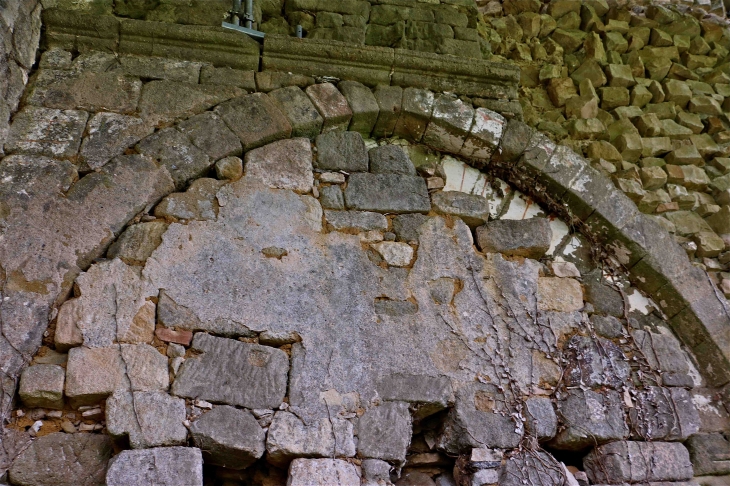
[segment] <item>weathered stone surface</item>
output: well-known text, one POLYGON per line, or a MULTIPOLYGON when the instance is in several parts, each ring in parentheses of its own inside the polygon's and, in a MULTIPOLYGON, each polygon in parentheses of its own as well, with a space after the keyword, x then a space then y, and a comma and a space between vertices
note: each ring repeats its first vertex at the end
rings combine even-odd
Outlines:
POLYGON ((26 368, 21 375, 19 391, 19 395, 25 406, 30 408, 34 408, 38 407, 42 408, 63 409, 63 394, 65 378, 65 371, 61 366, 49 364, 38 364, 26 368))
POLYGON ((15 116, 11 125, 5 145, 5 153, 24 153, 34 155, 43 155, 56 158, 70 158, 75 156, 78 152, 88 116, 87 112, 81 111, 50 109, 32 106, 27 106, 15 116))
POLYGON ((202 63, 178 60, 161 57, 148 57, 124 55, 117 58, 121 69, 128 75, 146 79, 162 79, 197 84, 199 80, 202 63))
POLYGON ((414 252, 412 247, 406 243, 400 242, 385 241, 371 245, 381 256, 385 262, 389 265, 397 267, 404 267, 410 265, 412 261, 414 252))
POLYGON ((687 449, 679 443, 618 441, 598 447, 589 453, 584 459, 584 467, 590 480, 596 483, 618 484, 626 482, 673 481, 682 481, 692 479, 693 475, 692 466, 687 449))
POLYGON ((344 486, 360 486, 360 472, 358 467, 346 461, 335 459, 295 459, 291 464, 289 470, 289 478, 287 482, 287 486, 305 486, 319 484, 336 484, 344 486))
POLYGON ((241 410, 228 406, 218 406, 206 413, 191 424, 190 431, 195 445, 203 451, 204 461, 210 464, 217 465, 233 469, 244 469, 262 456, 265 450, 265 434, 258 423, 249 411, 241 410))
POLYGON ((79 434, 54 433, 35 439, 15 460, 10 468, 9 475, 11 483, 26 486, 41 486, 51 484, 62 486, 95 486, 103 483, 108 462, 113 452, 111 440, 106 435, 96 434, 79 434))
POLYGON ((305 91, 324 120, 322 130, 324 132, 335 130, 339 130, 343 131, 348 129, 353 113, 346 99, 334 85, 330 83, 322 83, 307 87, 305 91))
POLYGON ((690 436, 698 432, 700 427, 700 418, 688 391, 682 388, 665 388, 653 386, 637 394, 635 407, 629 410, 632 430, 637 438, 644 440, 684 441, 690 436))
POLYGON ((687 440, 686 445, 689 451, 694 473, 696 476, 711 475, 717 474, 722 475, 730 474, 730 460, 727 459, 730 452, 730 443, 724 435, 719 433, 714 433, 710 434, 696 434, 692 436, 687 440))
POLYGON ((620 390, 630 376, 631 372, 629 362, 619 347, 611 341, 601 338, 597 338, 575 335, 566 343, 564 355, 568 363, 565 370, 564 378, 567 386, 585 386, 592 387, 607 386, 620 390))
POLYGON ((558 421, 551 399, 544 397, 530 397, 525 402, 525 427, 526 433, 536 438, 540 441, 549 440, 556 436, 558 421))
POLYGON ((517 446, 522 438, 522 433, 518 431, 512 418, 508 415, 505 404, 497 399, 500 393, 493 385, 477 383, 473 383, 462 386, 456 393, 456 402, 445 421, 442 435, 438 439, 437 447, 447 453, 452 454, 462 453, 473 447, 484 447, 510 449, 517 446))
POLYGON ((121 357, 124 363, 126 376, 129 380, 132 391, 167 391, 169 384, 169 376, 167 370, 167 358, 153 347, 147 344, 140 344, 136 345, 121 345, 121 357))
POLYGON ((406 452, 411 439, 412 432, 411 427, 411 418, 407 403, 401 402, 386 402, 377 407, 370 408, 359 420, 359 439, 357 449, 359 455, 365 458, 371 458, 401 462, 405 460, 406 452))
POLYGON ((77 407, 85 405, 94 405, 119 389, 126 389, 129 385, 119 347, 101 348, 94 348, 79 347, 70 349, 66 372, 65 394, 69 399, 72 407, 77 407))
MULTIPOLYGON (((332 424, 328 419, 321 419, 309 424, 304 424, 301 419, 289 412, 279 411, 275 415, 268 432, 266 441, 267 461, 280 467, 284 467, 293 459, 300 457, 324 457, 333 456, 338 447, 348 447, 344 444, 338 446, 332 424)), ((350 423, 349 438, 345 437, 351 447, 348 455, 354 455, 354 444, 352 444, 352 428, 350 423)), ((336 418, 338 425, 345 425, 349 423, 336 418)))
POLYGON ((184 447, 162 447, 150 449, 123 451, 110 462, 106 477, 106 486, 147 486, 151 484, 162 486, 179 486, 183 484, 187 486, 203 486, 203 461, 201 452, 198 448, 184 447))
POLYGON ((172 386, 172 393, 178 396, 196 398, 254 409, 261 408, 276 408, 280 405, 285 394, 289 364, 287 355, 281 350, 198 333, 194 338, 192 349, 201 352, 199 356, 187 359, 183 365, 172 386), (235 362, 235 371, 228 366, 235 362))
POLYGON ((203 112, 222 102, 243 94, 245 91, 231 86, 196 84, 183 83, 163 80, 146 83, 142 91, 139 103, 140 116, 153 125, 184 119, 203 112))
POLYGON ((371 135, 375 138, 392 136, 402 108, 403 88, 396 86, 378 85, 373 93, 379 108, 379 113, 374 127, 371 135))
POLYGON ((166 219, 193 220, 214 220, 218 213, 219 205, 215 195, 225 182, 208 178, 199 178, 194 181, 184 193, 174 193, 164 198, 157 206, 154 211, 155 216, 166 219))
POLYGON ((386 217, 380 213, 359 211, 324 211, 326 222, 334 229, 342 231, 352 230, 357 231, 387 230, 388 226, 388 222, 386 217))
POLYGON ((489 159, 494 151, 499 146, 506 122, 506 119, 498 113, 484 108, 476 108, 474 118, 470 131, 462 147, 460 154, 465 157, 479 159, 489 159))
POLYGON ((396 234, 398 241, 411 242, 418 242, 418 230, 421 225, 427 221, 428 217, 424 215, 415 213, 417 214, 407 214, 397 215, 393 220, 393 230, 396 234))
POLYGON ((447 408, 453 401, 453 394, 450 381, 445 377, 434 377, 419 375, 395 374, 386 377, 381 380, 377 387, 378 394, 383 400, 409 403, 415 419, 421 419, 447 408))
POLYGON ((368 150, 370 172, 375 173, 393 173, 411 175, 416 175, 416 170, 408 155, 401 147, 394 145, 384 145, 368 150))
POLYGON ((368 170, 368 156, 362 136, 358 133, 354 132, 339 132, 335 133, 324 133, 316 138, 317 154, 316 167, 320 169, 331 170, 340 170, 348 172, 368 170))
POLYGON ((216 170, 216 176, 221 180, 235 181, 241 178, 243 174, 243 161, 238 157, 226 157, 216 162, 215 168, 216 170))
POLYGON ((433 208, 436 213, 454 216, 461 218, 466 224, 472 228, 483 225, 488 221, 490 213, 489 203, 486 198, 476 195, 467 194, 459 191, 441 191, 433 194, 432 199, 433 208))
POLYGON ((615 316, 607 316, 593 315, 590 320, 593 327, 597 334, 610 339, 621 336, 623 331, 623 325, 615 316))
POLYGON ((363 84, 356 81, 342 81, 338 84, 338 88, 347 101, 352 112, 352 116, 349 127, 350 131, 358 132, 367 138, 373 130, 379 114, 379 106, 371 90, 363 84))
POLYGON ((524 451, 512 455, 506 462, 499 478, 499 485, 510 486, 518 486, 526 484, 536 484, 555 485, 564 484, 565 473, 561 464, 549 454, 545 452, 532 452, 524 451))
POLYGON ((128 436, 130 445, 134 449, 144 449, 161 446, 184 445, 187 439, 187 430, 183 423, 186 419, 185 403, 183 399, 172 397, 166 393, 157 391, 145 392, 133 392, 118 390, 111 397, 107 399, 105 413, 107 430, 113 437, 128 436))
POLYGON ((247 152, 244 159, 246 177, 261 181, 269 187, 281 189, 289 189, 302 193, 311 192, 313 181, 311 144, 309 138, 292 138, 271 143, 265 146, 247 152))
POLYGON ((90 117, 86 130, 88 134, 82 142, 78 158, 92 169, 97 169, 101 167, 114 157, 120 155, 129 147, 134 145, 143 138, 153 132, 153 127, 145 123, 142 119, 135 117, 106 112, 100 112, 90 117))
POLYGON ((289 138, 293 129, 287 118, 268 96, 262 93, 256 93, 234 99, 218 106, 215 111, 225 122, 228 126, 241 140, 245 152, 275 141, 289 138))
POLYGON ((498 252, 510 256, 520 256, 535 259, 541 258, 550 247, 552 232, 548 220, 543 218, 531 218, 524 220, 499 220, 490 222, 481 227, 477 228, 477 241, 481 250, 485 252, 498 252))
POLYGON ((538 281, 538 309, 546 311, 571 312, 579 310, 583 308, 583 292, 581 286, 576 280, 568 278, 548 277, 540 277, 538 281))
POLYGON ((339 210, 344 210, 345 208, 343 193, 339 185, 331 185, 329 186, 320 187, 319 191, 320 193, 319 201, 324 209, 339 210))
POLYGON ((159 131, 141 141, 136 147, 139 152, 156 160, 169 171, 177 189, 183 189, 191 179, 201 177, 209 169, 213 162, 211 158, 191 143, 187 136, 174 128, 167 128, 159 131))
POLYGON ((472 106, 452 97, 444 95, 435 100, 430 121, 423 136, 423 143, 438 149, 453 153, 459 153, 462 148, 471 128, 474 117, 474 110, 472 106))
POLYGON ((426 183, 421 177, 398 174, 380 174, 356 173, 351 175, 345 193, 345 201, 348 208, 358 210, 394 213, 421 212, 428 212, 431 206, 426 183))
POLYGON ((268 94, 287 117, 292 127, 291 137, 304 137, 312 139, 319 135, 323 125, 324 120, 317 110, 308 96, 298 87, 293 86, 272 91, 268 94))
POLYGON ((237 136, 230 130, 219 116, 212 112, 205 112, 187 119, 177 125, 178 130, 185 134, 195 146, 209 156, 211 160, 217 160, 229 156, 240 156, 242 152, 242 148, 241 143, 237 136))
POLYGON ((420 141, 431 118, 434 102, 434 94, 430 91, 409 87, 404 89, 403 94, 402 109, 400 117, 394 129, 394 134, 401 137, 418 142, 420 141))
POLYGON ((625 439, 629 433, 624 417, 621 398, 618 392, 610 390, 600 393, 588 390, 573 389, 568 391, 566 397, 558 401, 558 413, 564 428, 549 445, 557 449, 572 450, 580 450, 586 447, 613 441, 625 439))
POLYGON ((112 259, 118 257, 124 261, 131 264, 143 264, 162 241, 162 237, 169 225, 162 221, 150 221, 152 222, 140 223, 129 226, 111 246, 107 252, 107 256, 112 259))

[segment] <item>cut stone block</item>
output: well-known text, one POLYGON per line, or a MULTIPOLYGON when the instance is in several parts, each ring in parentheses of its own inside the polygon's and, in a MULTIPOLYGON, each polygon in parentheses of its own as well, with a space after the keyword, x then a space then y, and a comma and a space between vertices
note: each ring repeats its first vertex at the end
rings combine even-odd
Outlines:
POLYGON ((370 136, 379 115, 379 106, 371 90, 363 84, 356 81, 342 81, 338 84, 338 88, 344 96, 348 103, 352 112, 352 116, 348 130, 360 133, 366 138, 370 136))
POLYGON ((260 458, 265 451, 265 434, 251 412, 234 408, 229 406, 217 406, 212 410, 206 413, 196 420, 190 427, 191 435, 196 446, 202 450, 205 463, 221 466, 231 469, 244 469, 260 458))
POLYGON ((550 440, 556 435, 557 431, 558 420, 551 399, 544 397, 530 397, 525 402, 525 413, 526 420, 525 424, 526 432, 540 441, 550 440))
POLYGON ((125 366, 126 374, 130 382, 132 391, 167 391, 169 384, 168 363, 166 357, 159 352, 153 347, 147 344, 129 345, 121 345, 121 356, 125 366))
POLYGON ((291 137, 304 137, 313 139, 321 133, 324 120, 317 110, 308 96, 298 86, 292 86, 272 91, 268 94, 287 117, 292 127, 291 137))
POLYGON ((379 114, 372 132, 373 138, 388 137, 392 136, 397 122, 400 116, 402 107, 403 87, 395 86, 378 85, 373 93, 379 108, 379 114))
POLYGON ((106 477, 106 486, 148 486, 152 484, 160 486, 203 486, 203 461, 201 452, 198 448, 186 447, 162 447, 150 449, 122 451, 110 462, 106 477))
POLYGON ((218 115, 212 112, 207 112, 194 116, 178 124, 177 127, 181 132, 188 136, 193 144, 209 156, 211 160, 218 160, 224 157, 231 156, 240 156, 242 152, 242 148, 241 143, 236 134, 232 132, 218 115))
POLYGON ((334 133, 324 133, 316 138, 317 154, 316 167, 320 169, 350 172, 355 172, 359 171, 366 172, 368 169, 368 154, 362 136, 356 132, 338 132, 334 133))
POLYGON ((237 98, 219 105, 216 109, 216 113, 221 117, 232 131, 238 136, 242 143, 244 151, 248 151, 275 141, 290 138, 293 129, 287 118, 268 96, 262 93, 256 93, 237 98))
POLYGON ((418 229, 428 218, 427 216, 420 214, 405 214, 396 216, 393 220, 393 230, 396 234, 397 241, 412 242, 418 242, 418 229))
POLYGON ((154 215, 160 218, 184 220, 215 220, 218 214, 219 206, 215 195, 225 182, 214 179, 202 177, 193 181, 189 188, 184 192, 173 193, 166 197, 155 207, 154 215))
POLYGON ((20 380, 19 395, 25 406, 31 408, 40 408, 63 409, 63 394, 65 378, 65 371, 61 366, 49 364, 37 364, 27 368, 22 372, 20 380))
POLYGON ((313 182, 311 141, 307 138, 292 138, 271 143, 265 146, 247 152, 244 159, 245 167, 245 176, 262 182, 269 187, 280 189, 289 189, 301 193, 307 193, 311 191, 313 182))
POLYGON ((254 409, 277 408, 282 403, 286 390, 289 363, 287 355, 279 349, 241 342, 236 340, 221 338, 198 332, 194 337, 192 349, 202 354, 186 359, 172 386, 172 394, 183 397, 196 398, 254 409))
POLYGON ((455 216, 461 218, 471 229, 484 224, 488 221, 490 213, 489 203, 487 199, 481 196, 468 194, 458 191, 441 191, 433 194, 432 199, 433 208, 436 213, 441 214, 455 216))
MULTIPOLYGON (((333 456, 337 446, 333 429, 333 424, 327 419, 313 421, 309 424, 304 424, 301 419, 289 412, 283 411, 277 411, 268 430, 266 442, 267 461, 278 467, 284 467, 293 459, 300 457, 328 457, 333 456)), ((345 439, 352 443, 352 428, 350 424, 349 437, 345 439)), ((354 445, 350 451, 350 455, 354 455, 354 445)), ((340 419, 335 419, 336 423, 340 422, 345 423, 340 419)))
POLYGON ((562 418, 562 422, 565 428, 549 444, 557 449, 566 450, 579 450, 598 444, 625 439, 630 434, 624 418, 623 403, 619 393, 611 390, 599 393, 588 390, 573 389, 568 391, 566 397, 558 401, 558 413, 562 418))
POLYGON ((323 119, 322 131, 325 132, 336 130, 344 131, 348 129, 353 114, 347 100, 333 84, 329 83, 322 83, 307 87, 305 91, 323 119))
POLYGON ((130 385, 125 374, 125 366, 118 347, 106 348, 92 348, 78 347, 70 349, 66 371, 65 395, 69 398, 71 406, 75 408, 85 405, 94 405, 113 393, 120 388, 126 388, 130 385))
POLYGON ((389 461, 405 461, 407 449, 411 439, 411 416, 406 402, 386 402, 379 406, 370 408, 359 420, 359 439, 357 448, 359 455, 365 458, 371 458, 389 461))
POLYGON ((152 125, 166 124, 185 119, 205 111, 221 103, 246 93, 242 90, 231 86, 204 84, 193 84, 160 80, 146 83, 142 90, 139 106, 140 116, 152 125))
POLYGON ((408 155, 401 147, 394 145, 383 145, 370 149, 368 152, 370 172, 375 173, 393 173, 411 175, 416 175, 416 170, 408 155))
POLYGON ((730 446, 730 442, 722 433, 709 433, 707 434, 695 434, 687 440, 686 445, 689 451, 694 473, 696 476, 713 475, 726 475, 730 474, 730 446))
POLYGON ((83 486, 96 486, 103 483, 108 462, 113 452, 111 439, 103 434, 71 434, 56 432, 36 439, 14 459, 9 470, 9 478, 12 484, 25 485, 83 486))
POLYGON ((566 344, 564 354, 567 361, 564 378, 568 387, 585 386, 593 388, 601 386, 606 386, 616 389, 620 389, 630 377, 631 371, 628 360, 619 347, 611 341, 601 338, 597 338, 575 335, 566 344))
POLYGON ((166 167, 174 181, 177 189, 183 189, 191 179, 199 178, 205 174, 213 162, 206 154, 192 144, 186 135, 174 128, 167 128, 159 131, 141 141, 137 146, 137 150, 142 154, 146 155, 158 161, 162 166, 166 167))
POLYGON ((337 459, 295 459, 290 466, 289 471, 289 478, 287 482, 287 486, 303 486, 333 484, 344 486, 360 486, 361 482, 359 468, 353 464, 343 460, 337 459))
POLYGON ((88 113, 84 111, 62 110, 45 108, 33 106, 27 106, 16 114, 10 127, 5 145, 5 153, 22 153, 46 156, 61 159, 74 157, 78 152, 88 117, 88 113))
POLYGON ((473 123, 469 133, 460 152, 462 156, 478 159, 489 159, 500 143, 506 122, 506 119, 498 113, 484 108, 476 108, 473 123))
POLYGON ((404 89, 401 115, 396 125, 394 132, 395 135, 417 142, 421 140, 432 115, 435 97, 431 91, 409 87, 404 89))
POLYGON ((550 247, 552 232, 548 220, 544 218, 532 218, 524 220, 500 220, 492 221, 477 229, 477 243, 482 251, 492 253, 496 252, 511 256, 520 256, 535 259, 540 259, 550 247))
POLYGON ((498 483, 501 486, 518 486, 535 484, 556 485, 564 482, 569 483, 565 479, 568 473, 565 471, 564 466, 549 454, 545 452, 524 451, 512 455, 506 462, 501 472, 498 483))
POLYGON ((666 388, 653 386, 637 393, 634 407, 630 409, 629 414, 632 430, 638 439, 650 441, 683 441, 698 432, 700 427, 700 418, 689 392, 682 388, 666 388))
POLYGON ((409 403, 415 419, 421 419, 447 408, 453 401, 453 394, 450 380, 446 377, 435 377, 419 375, 395 374, 383 378, 377 386, 378 395, 384 400, 409 403))
POLYGON ((345 193, 345 201, 348 208, 358 210, 392 213, 422 212, 427 213, 431 207, 429 195, 425 181, 421 177, 398 174, 381 174, 355 173, 350 176, 345 193))
POLYGON ((435 148, 456 154, 460 152, 471 128, 474 117, 474 110, 471 105, 449 96, 443 95, 434 102, 432 115, 423 137, 423 143, 435 148))
POLYGON ((571 312, 579 310, 583 308, 583 292, 581 286, 576 280, 568 278, 548 277, 540 277, 538 280, 538 309, 546 311, 571 312))
POLYGON ((101 167, 114 157, 123 153, 129 147, 134 145, 143 138, 153 132, 153 127, 140 118, 113 113, 103 112, 94 115, 90 118, 86 129, 88 134, 82 142, 80 150, 80 160, 84 162, 92 169, 97 169, 101 167))
MULTIPOLYGON (((106 253, 109 258, 119 258, 130 263, 143 264, 152 253, 162 242, 162 236, 170 225, 163 221, 150 221, 152 222, 139 223, 128 227, 112 245, 106 253)), ((154 308, 154 303, 150 303, 154 308)))
POLYGON ((646 442, 618 441, 598 447, 589 453, 583 460, 583 465, 590 480, 595 483, 618 484, 657 481, 683 481, 692 479, 693 472, 688 451, 681 443, 646 442))
POLYGON ((411 264, 414 252, 412 247, 406 243, 400 242, 385 241, 371 245, 373 249, 378 252, 383 259, 388 265, 398 267, 405 267, 411 264))
POLYGON ((107 431, 114 437, 128 436, 130 445, 134 449, 145 449, 153 447, 164 446, 185 445, 187 438, 187 429, 183 423, 186 419, 185 403, 184 399, 172 397, 164 392, 130 392, 118 389, 111 397, 107 399, 105 413, 107 431))

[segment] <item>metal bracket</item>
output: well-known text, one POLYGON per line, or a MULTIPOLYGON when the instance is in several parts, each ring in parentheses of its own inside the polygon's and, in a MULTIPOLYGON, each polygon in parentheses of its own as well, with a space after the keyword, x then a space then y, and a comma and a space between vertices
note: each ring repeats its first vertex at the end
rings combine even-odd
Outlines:
POLYGON ((221 27, 225 28, 238 31, 247 34, 252 37, 256 39, 264 40, 265 33, 260 31, 226 22, 223 22, 221 27))

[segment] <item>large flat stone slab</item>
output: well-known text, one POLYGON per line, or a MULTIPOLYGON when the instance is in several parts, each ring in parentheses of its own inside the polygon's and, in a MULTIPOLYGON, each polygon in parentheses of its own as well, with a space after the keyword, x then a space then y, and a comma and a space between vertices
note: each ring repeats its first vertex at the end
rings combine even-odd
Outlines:
POLYGON ((59 158, 70 158, 76 155, 80 146, 88 115, 85 111, 51 109, 32 106, 28 106, 15 116, 10 128, 5 146, 5 153, 21 153, 59 158))
POLYGON ((222 403, 256 409, 277 408, 281 403, 286 393, 287 377, 289 365, 287 354, 275 348, 245 343, 239 341, 211 336, 206 334, 196 334, 191 348, 203 354, 197 357, 187 359, 173 384, 172 393, 180 397, 198 398, 218 403, 222 403))
POLYGON ((200 449, 188 447, 161 447, 152 449, 134 450, 126 450, 115 456, 110 463, 106 476, 106 486, 148 486, 152 484, 163 486, 203 486, 203 461, 200 449))
POLYGON ((204 414, 192 424, 190 429, 193 440, 204 452, 204 459, 206 463, 217 465, 233 469, 244 469, 261 457, 265 451, 265 433, 254 417, 249 411, 241 410, 228 406, 218 406, 204 414))
POLYGON ((431 206, 428 192, 425 181, 421 177, 390 173, 382 174, 358 173, 350 175, 348 186, 345 190, 345 200, 347 208, 356 210, 395 213, 403 213, 416 212, 427 213, 431 206))
POLYGON ((216 109, 216 113, 225 121, 228 126, 241 140, 245 152, 274 141, 289 138, 292 131, 292 126, 285 115, 268 96, 262 93, 257 93, 240 97, 220 105, 216 109))

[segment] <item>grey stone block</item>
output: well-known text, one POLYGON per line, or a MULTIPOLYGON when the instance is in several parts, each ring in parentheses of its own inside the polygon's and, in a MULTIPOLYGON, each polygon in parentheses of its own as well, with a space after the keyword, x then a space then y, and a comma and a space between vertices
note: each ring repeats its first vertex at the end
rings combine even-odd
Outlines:
POLYGON ((41 485, 52 484, 56 486, 96 486, 103 483, 108 462, 113 452, 111 440, 107 436, 99 434, 69 434, 57 432, 37 438, 13 461, 9 471, 9 479, 12 484, 25 485, 41 485))
POLYGON ((346 99, 352 111, 352 117, 348 130, 361 133, 365 138, 369 137, 376 123, 379 113, 379 107, 374 95, 368 87, 357 81, 341 81, 337 87, 346 99))
POLYGON ((411 439, 412 432, 411 427, 411 417, 407 402, 387 402, 371 408, 359 419, 358 434, 359 439, 357 447, 358 452, 361 457, 403 462, 406 456, 406 452, 411 439))
POLYGON ((110 348, 92 348, 80 347, 72 348, 69 352, 66 374, 65 394, 69 399, 72 407, 87 405, 95 405, 119 388, 126 388, 129 383, 124 371, 124 363, 118 346, 110 348))
POLYGON ((180 370, 172 386, 172 394, 183 397, 196 398, 254 409, 277 408, 282 403, 286 390, 289 362, 286 354, 278 349, 197 333, 194 338, 192 349, 201 353, 199 356, 188 358, 180 370))
POLYGON ((360 231, 383 230, 387 230, 388 226, 388 222, 386 217, 380 213, 359 211, 335 211, 327 210, 324 212, 326 222, 336 230, 351 230, 360 231))
POLYGON ((509 415, 509 411, 500 399, 502 393, 493 385, 478 383, 471 383, 463 386, 456 393, 456 404, 450 411, 444 423, 443 430, 436 447, 448 454, 458 454, 465 453, 472 448, 477 447, 508 449, 516 447, 522 439, 522 434, 518 432, 513 418, 509 415))
POLYGON ((117 58, 121 69, 125 74, 136 77, 146 79, 157 79, 190 83, 196 84, 199 82, 202 63, 158 57, 149 57, 124 55, 117 58))
POLYGON ((427 213, 431 208, 429 195, 425 181, 421 177, 398 174, 369 174, 357 173, 350 176, 345 193, 345 200, 347 207, 351 209, 392 213, 401 213, 416 212, 427 213))
POLYGON ((217 192, 226 182, 208 178, 200 178, 193 181, 189 188, 184 192, 173 193, 166 197, 155 207, 154 215, 160 218, 184 220, 215 220, 218 213, 219 207, 216 197, 217 192))
POLYGON ((541 258, 550 247, 552 232, 548 220, 544 218, 532 218, 524 220, 500 220, 492 221, 476 229, 477 244, 482 251, 492 253, 498 252, 510 256, 520 256, 535 259, 541 258))
POLYGON ((395 233, 398 241, 409 242, 418 242, 418 228, 427 221, 428 217, 424 215, 415 213, 417 214, 407 214, 397 215, 393 220, 393 230, 395 233))
POLYGON ((121 347, 121 356, 125 366, 126 374, 129 380, 132 391, 167 391, 169 384, 168 364, 167 358, 153 347, 148 344, 139 344, 135 345, 123 344, 121 347))
POLYGON ((599 337, 593 338, 579 335, 575 335, 566 343, 563 355, 567 362, 564 377, 567 386, 584 386, 591 387, 606 386, 616 389, 621 389, 629 378, 631 374, 631 369, 628 360, 619 347, 611 341, 599 337))
POLYGON ((133 146, 143 138, 153 133, 154 127, 148 124, 140 118, 113 113, 103 112, 94 115, 90 118, 86 129, 88 134, 82 142, 79 154, 79 159, 92 169, 98 169, 108 162, 111 158, 123 154, 128 147, 133 146))
POLYGON ((507 121, 503 116, 496 112, 483 108, 476 108, 474 115, 474 119, 469 134, 466 139, 460 153, 463 156, 476 159, 489 159, 495 150, 499 147, 501 140, 507 121))
POLYGON ((62 409, 64 404, 63 399, 63 395, 65 376, 65 370, 60 366, 49 364, 37 364, 27 368, 22 372, 20 380, 19 395, 25 406, 32 408, 43 408, 62 409))
POLYGON ((278 411, 275 415, 268 432, 266 441, 267 461, 278 467, 285 467, 289 462, 298 457, 329 457, 336 455, 336 451, 347 453, 341 455, 354 455, 354 447, 352 433, 352 426, 349 422, 335 418, 335 422, 331 422, 327 419, 314 420, 307 424, 290 412, 278 411), (332 425, 337 425, 337 433, 332 425))
POLYGON ((219 105, 216 109, 216 113, 218 113, 232 131, 238 136, 242 143, 245 152, 277 140, 286 139, 291 136, 292 126, 284 114, 268 96, 262 93, 255 93, 250 95, 243 96, 219 105))
POLYGON ((583 280, 583 284, 585 291, 585 300, 593 305, 596 313, 618 317, 624 317, 624 301, 621 295, 617 290, 606 283, 601 270, 597 269, 584 275, 583 280))
POLYGON ((562 465, 554 458, 549 454, 545 452, 537 452, 523 451, 512 455, 506 462, 499 478, 499 486, 521 486, 527 484, 536 484, 555 485, 564 484, 565 478, 562 465))
POLYGON ((287 117, 292 127, 291 137, 304 137, 313 139, 319 135, 322 129, 324 120, 317 110, 308 96, 298 87, 293 86, 272 91, 268 94, 287 117))
POLYGON ((388 137, 392 136, 397 122, 400 116, 402 107, 403 88, 396 86, 377 85, 373 93, 379 108, 379 112, 372 134, 373 138, 388 137))
POLYGON ((526 432, 540 441, 550 440, 556 435, 558 422, 557 417, 551 399, 544 397, 529 397, 525 402, 526 419, 525 426, 526 432))
POLYGON ((243 469, 249 466, 263 455, 265 448, 265 434, 254 417, 249 411, 241 410, 228 406, 216 406, 214 409, 204 414, 191 424, 190 431, 195 445, 203 451, 204 462, 232 469, 243 469))
POLYGON ((436 377, 420 375, 394 374, 383 378, 376 387, 378 394, 385 401, 401 401, 409 404, 414 415, 414 419, 421 419, 447 408, 454 400, 450 379, 445 376, 436 377))
POLYGON ((354 132, 331 132, 324 133, 316 138, 317 154, 316 167, 320 169, 350 172, 362 171, 365 172, 368 170, 368 156, 362 136, 358 133, 354 132))
POLYGON ((474 228, 487 223, 489 216, 489 203, 487 199, 481 196, 469 194, 458 191, 442 191, 432 194, 432 200, 433 208, 436 213, 441 214, 455 216, 461 218, 469 227, 474 228))
POLYGON ((620 320, 613 316, 592 315, 590 319, 592 325, 596 333, 601 336, 611 339, 619 337, 623 334, 623 326, 620 320))
POLYGON ((107 399, 105 412, 107 432, 114 437, 128 436, 130 445, 134 449, 145 449, 153 447, 164 446, 185 445, 187 438, 187 430, 183 423, 186 419, 185 401, 180 398, 172 397, 166 393, 158 391, 146 392, 130 392, 118 389, 111 397, 107 399))
POLYGON ((690 375, 689 359, 681 348, 678 339, 669 333, 656 333, 645 330, 636 330, 631 333, 634 341, 651 367, 656 370, 661 370, 662 382, 667 386, 675 386, 694 387, 694 381, 690 375))
POLYGON ((106 486, 148 486, 152 484, 160 486, 203 486, 203 461, 201 452, 198 448, 184 447, 162 447, 142 450, 127 450, 120 453, 110 462, 106 477, 106 486))
POLYGON ((712 433, 710 434, 696 434, 692 436, 687 440, 686 445, 689 451, 694 473, 696 476, 711 475, 730 475, 730 442, 722 433, 712 433))
POLYGON ((179 123, 177 127, 182 133, 189 137, 190 141, 198 148, 208 155, 210 159, 215 161, 228 156, 240 156, 242 152, 242 146, 238 137, 232 132, 218 115, 212 112, 205 112, 187 119, 179 123))
POLYGON ((336 484, 343 486, 360 486, 361 483, 359 467, 346 461, 338 459, 295 459, 292 463, 289 469, 289 478, 287 482, 287 486, 300 486, 336 484))
POLYGON ((353 113, 346 99, 334 85, 330 83, 322 83, 307 87, 305 91, 324 120, 322 132, 334 131, 345 131, 348 129, 353 113))
POLYGON ((431 91, 409 87, 403 90, 402 111, 394 130, 394 135, 416 142, 420 142, 431 118, 435 97, 431 91))
POLYGON ((139 103, 139 115, 153 125, 164 124, 186 119, 194 115, 199 114, 219 104, 238 96, 245 94, 244 90, 231 86, 203 84, 194 84, 160 80, 146 83, 143 88, 139 103))
POLYGON ((637 393, 634 408, 630 409, 629 414, 632 430, 637 439, 652 441, 684 441, 690 436, 696 434, 700 428, 700 418, 689 392, 682 388, 667 388, 652 386, 637 393))
POLYGON ((616 484, 661 481, 681 481, 693 479, 693 471, 689 453, 682 443, 617 441, 597 447, 584 457, 583 464, 589 479, 594 483, 616 484))
POLYGON ((469 133, 474 117, 474 108, 461 100, 447 95, 441 95, 434 103, 431 119, 423 136, 423 143, 437 149, 456 154, 460 152, 469 133))
POLYGON ((394 145, 383 145, 369 150, 368 154, 369 160, 370 172, 375 173, 393 173, 411 175, 416 175, 416 170, 408 155, 401 147, 394 145))
POLYGON ((524 123, 513 119, 506 123, 501 141, 501 160, 508 163, 516 161, 521 156, 525 150, 532 137, 534 130, 524 123))
POLYGON ((23 153, 35 155, 42 155, 59 159, 74 157, 78 152, 89 113, 82 111, 51 109, 33 106, 27 106, 14 116, 4 148, 6 153, 23 153))
POLYGON ((338 210, 342 210, 345 208, 344 201, 344 197, 341 189, 339 185, 333 185, 329 186, 320 187, 320 203, 324 209, 338 210))
POLYGON ((566 397, 558 401, 558 413, 561 418, 563 429, 550 444, 554 448, 564 450, 580 450, 587 447, 608 442, 625 439, 630 433, 624 417, 623 403, 619 393, 613 390, 609 390, 599 393, 589 390, 583 391, 578 389, 568 390, 566 397))
POLYGON ((141 141, 137 146, 139 152, 156 160, 163 166, 167 168, 174 182, 177 189, 184 189, 190 179, 195 179, 204 175, 213 163, 209 156, 193 145, 184 134, 174 128, 167 128, 159 131, 141 141))
POLYGON ((244 158, 244 168, 246 177, 251 179, 258 180, 270 187, 280 189, 289 189, 301 193, 311 192, 313 181, 311 141, 306 138, 292 138, 292 139, 276 141, 265 146, 247 152, 244 158))

